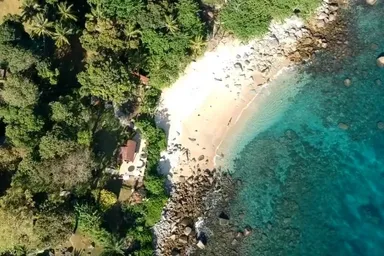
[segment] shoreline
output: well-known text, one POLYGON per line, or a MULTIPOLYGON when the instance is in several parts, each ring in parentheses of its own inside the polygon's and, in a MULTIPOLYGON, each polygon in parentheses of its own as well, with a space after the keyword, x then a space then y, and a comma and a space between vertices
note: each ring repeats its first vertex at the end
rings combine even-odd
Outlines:
POLYGON ((309 30, 305 28, 303 21, 296 17, 285 19, 285 23, 273 23, 268 34, 261 39, 254 40, 245 45, 236 40, 229 43, 221 43, 213 52, 209 52, 192 64, 186 70, 185 75, 178 79, 172 87, 164 90, 156 120, 159 126, 165 130, 167 134, 168 145, 167 152, 163 152, 160 168, 162 173, 168 175, 168 179, 173 183, 182 181, 195 174, 195 168, 208 169, 216 168, 216 161, 217 153, 230 130, 237 130, 236 126, 241 119, 245 110, 255 101, 268 82, 274 80, 281 71, 293 64, 289 59, 289 55, 296 50, 296 44, 301 38, 310 36, 309 30), (208 67, 212 70, 202 70, 208 67), (199 69, 199 65, 203 67, 199 69))
POLYGON ((327 41, 323 38, 322 33, 333 33, 324 25, 335 20, 327 18, 338 15, 337 9, 341 6, 333 2, 324 1, 312 19, 306 23, 301 19, 295 16, 287 19, 282 23, 273 22, 267 35, 243 45, 239 41, 223 42, 213 51, 205 53, 200 59, 188 66, 184 74, 169 89, 164 89, 156 118, 157 125, 165 130, 167 135, 167 151, 163 153, 159 165, 161 172, 167 175, 172 186, 171 195, 167 205, 164 209, 161 221, 154 228, 157 256, 174 250, 183 255, 189 255, 196 250, 204 249, 206 244, 200 240, 199 230, 201 225, 205 226, 209 214, 215 226, 220 217, 215 210, 215 205, 228 199, 221 196, 222 188, 216 185, 221 183, 221 179, 226 172, 216 171, 219 158, 229 160, 233 154, 230 150, 234 138, 233 134, 243 132, 249 116, 262 112, 251 104, 268 102, 271 91, 263 92, 286 71, 310 60, 315 51, 327 48, 327 41), (191 222, 188 227, 193 230, 192 235, 183 235, 183 221, 187 216, 191 222), (200 204, 194 206, 187 204, 190 192, 193 199, 199 193, 200 204), (225 157, 222 151, 229 150, 229 158, 225 157), (201 179, 208 179, 204 185, 201 179), (214 202, 209 198, 214 196, 214 202))
MULTIPOLYGON (((251 115, 254 113, 246 113, 249 109, 251 105, 255 102, 260 94, 263 93, 263 89, 267 89, 270 83, 276 79, 286 71, 293 67, 291 62, 290 63, 286 65, 282 65, 282 67, 272 76, 270 81, 269 81, 265 84, 263 84, 262 88, 241 110, 234 123, 232 127, 227 127, 227 129, 222 139, 218 145, 217 145, 213 162, 215 167, 219 167, 217 165, 217 158, 222 158, 221 154, 217 154, 220 150, 225 151, 229 148, 226 147, 232 147, 228 145, 226 145, 223 149, 222 147, 223 143, 228 142, 230 141, 225 137, 232 131, 236 133, 241 133, 241 132, 244 128, 246 122, 249 121, 249 115, 251 115), (239 121, 243 121, 242 125, 238 123, 239 121)), ((230 143, 228 143, 232 145, 234 142, 230 143)))

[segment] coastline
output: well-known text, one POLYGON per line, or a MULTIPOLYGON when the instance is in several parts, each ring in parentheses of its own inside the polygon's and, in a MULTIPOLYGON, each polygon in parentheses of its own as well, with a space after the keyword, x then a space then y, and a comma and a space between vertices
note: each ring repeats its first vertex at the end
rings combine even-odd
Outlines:
POLYGON ((251 103, 257 100, 258 96, 268 82, 272 81, 285 68, 289 67, 292 63, 289 58, 290 53, 295 52, 297 41, 304 37, 310 36, 309 31, 305 28, 304 23, 299 17, 287 18, 284 23, 272 23, 268 34, 261 39, 254 40, 245 45, 236 40, 227 43, 223 42, 212 52, 208 52, 202 57, 187 68, 185 74, 177 80, 173 86, 164 90, 156 119, 159 126, 166 131, 168 140, 168 150, 163 153, 160 168, 163 174, 167 174, 172 183, 182 181, 196 173, 196 168, 205 169, 212 169, 216 167, 215 162, 219 149, 228 134, 229 130, 237 129, 238 120, 245 118, 241 116, 251 103))
POLYGON ((272 22, 269 33, 262 38, 251 41, 245 45, 236 40, 228 42, 222 41, 214 51, 205 53, 200 59, 188 66, 184 74, 169 88, 163 91, 156 119, 158 126, 166 130, 168 145, 167 151, 163 152, 159 170, 166 175, 173 186, 169 202, 163 211, 162 219, 155 227, 157 255, 166 255, 174 248, 178 255, 189 255, 198 248, 204 249, 205 243, 200 240, 199 230, 201 225, 206 226, 207 217, 217 225, 219 213, 215 207, 223 203, 228 203, 230 198, 223 195, 222 185, 234 184, 228 181, 221 182, 224 172, 215 172, 215 168, 220 170, 221 160, 230 161, 234 154, 232 149, 236 139, 234 135, 244 132, 250 118, 262 111, 254 105, 263 102, 268 102, 269 85, 289 75, 284 72, 297 64, 309 61, 315 51, 328 47, 322 33, 330 32, 325 24, 336 21, 337 10, 342 3, 324 1, 312 19, 307 23, 295 16, 278 23, 272 22), (199 194, 200 204, 192 206, 184 203, 185 198, 196 196, 196 191, 205 191, 199 194), (186 216, 192 220, 190 227, 195 232, 185 237, 183 222, 186 216), (208 182, 202 183, 200 179, 206 179, 208 172, 204 170, 213 170, 213 175, 210 171, 208 182), (199 211, 191 211, 190 207, 199 207, 199 211))

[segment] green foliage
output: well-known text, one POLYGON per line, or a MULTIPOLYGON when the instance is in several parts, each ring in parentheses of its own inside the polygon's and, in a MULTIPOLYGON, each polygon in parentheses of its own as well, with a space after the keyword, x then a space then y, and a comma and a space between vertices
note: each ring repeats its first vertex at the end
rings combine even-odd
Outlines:
POLYGON ((75 149, 76 145, 76 143, 67 139, 65 139, 65 136, 50 133, 42 137, 39 146, 39 152, 42 159, 47 159, 59 157, 62 157, 71 151, 75 149))
POLYGON ((122 103, 128 99, 131 95, 127 94, 132 91, 132 85, 129 79, 129 74, 123 65, 119 63, 108 61, 110 62, 96 63, 88 64, 87 71, 83 72, 78 75, 78 80, 82 85, 81 92, 83 96, 90 95, 98 97, 107 101, 112 101, 118 104, 122 103))
POLYGON ((101 210, 105 212, 106 211, 116 204, 117 200, 116 195, 108 190, 102 189, 100 192, 98 199, 98 200, 101 210))
POLYGON ((157 171, 156 169, 157 163, 160 157, 161 152, 166 149, 166 136, 163 130, 159 128, 158 129, 152 120, 148 119, 143 119, 136 122, 137 126, 143 134, 146 139, 147 139, 148 143, 148 162, 147 167, 151 172, 151 174, 155 174, 157 171))
POLYGON ((30 81, 24 78, 17 75, 13 75, 15 76, 10 76, 4 84, 4 89, 0 92, 3 99, 8 105, 23 108, 37 104, 38 96, 38 90, 37 86, 30 81))
POLYGON ((319 0, 250 0, 230 0, 220 13, 220 19, 223 24, 223 27, 230 32, 241 39, 247 40, 255 36, 261 35, 267 31, 271 20, 276 19, 280 20, 289 16, 292 15, 295 9, 300 10, 304 15, 308 14, 318 6, 320 2, 319 0))
POLYGON ((100 211, 91 206, 87 204, 77 204, 75 207, 78 223, 78 227, 81 232, 87 235, 93 239, 97 243, 101 245, 108 245, 110 241, 110 234, 106 230, 101 227, 102 221, 102 216, 100 211))
POLYGON ((55 246, 69 237, 73 228, 74 220, 72 215, 62 211, 59 214, 55 211, 39 211, 35 206, 33 199, 33 195, 27 190, 23 190, 22 188, 14 186, 7 190, 7 194, 0 199, 0 252, 7 251, 13 251, 13 248, 22 247, 27 251, 35 250, 37 248, 43 248, 49 246, 55 246))
POLYGON ((51 65, 44 61, 39 61, 36 65, 36 69, 40 78, 48 80, 51 85, 55 85, 58 83, 59 71, 57 68, 53 70, 51 69, 51 65))
POLYGON ((31 51, 23 49, 18 47, 14 47, 10 45, 6 44, 1 44, 0 42, 0 63, 4 64, 12 73, 16 74, 22 71, 30 68, 30 67, 38 62, 38 59, 31 51))

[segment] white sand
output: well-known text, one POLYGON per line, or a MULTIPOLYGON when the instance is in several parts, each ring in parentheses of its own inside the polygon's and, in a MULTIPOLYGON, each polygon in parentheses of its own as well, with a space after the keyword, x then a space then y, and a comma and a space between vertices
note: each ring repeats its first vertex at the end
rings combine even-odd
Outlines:
POLYGON ((236 124, 244 110, 253 100, 257 100, 257 96, 262 87, 257 85, 264 84, 282 69, 291 63, 282 54, 295 49, 296 40, 303 35, 303 22, 296 17, 288 19, 282 24, 271 24, 271 32, 262 39, 252 41, 244 45, 236 39, 226 43, 220 43, 214 51, 208 52, 198 60, 189 65, 182 76, 170 87, 163 91, 156 118, 158 125, 166 131, 168 138, 168 151, 163 153, 160 168, 163 173, 168 174, 171 181, 177 181, 180 176, 189 177, 198 168, 215 168, 214 160, 218 147, 226 136, 230 136, 227 131, 236 124), (271 70, 260 73, 257 66, 264 61, 271 70), (234 63, 241 63, 241 68, 234 63))

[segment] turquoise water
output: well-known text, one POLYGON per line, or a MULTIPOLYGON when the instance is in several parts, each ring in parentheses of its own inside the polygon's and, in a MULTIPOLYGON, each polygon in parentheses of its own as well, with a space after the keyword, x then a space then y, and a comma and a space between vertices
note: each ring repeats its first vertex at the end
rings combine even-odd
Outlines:
MULTIPOLYGON (((277 82, 282 86, 291 87, 298 90, 293 97, 289 97, 289 105, 285 107, 270 126, 255 135, 247 145, 243 146, 231 168, 234 177, 242 180, 229 213, 242 227, 249 225, 253 228, 252 235, 244 240, 240 255, 355 255, 380 256, 384 255, 384 130, 378 129, 377 122, 384 121, 384 70, 376 67, 376 59, 384 50, 384 0, 374 7, 358 6, 353 8, 348 25, 349 34, 347 50, 346 56, 335 61, 335 54, 330 51, 317 54, 313 63, 298 69, 299 79, 293 85, 291 79, 278 78, 277 82), (350 127, 345 131, 337 126, 341 121, 350 127), (352 80, 351 87, 346 87, 343 82, 346 77, 352 80), (377 79, 381 79, 382 84, 377 84, 377 79)), ((256 127, 259 122, 256 115, 252 121, 256 127)), ((264 108, 269 109, 267 103, 264 108)))

